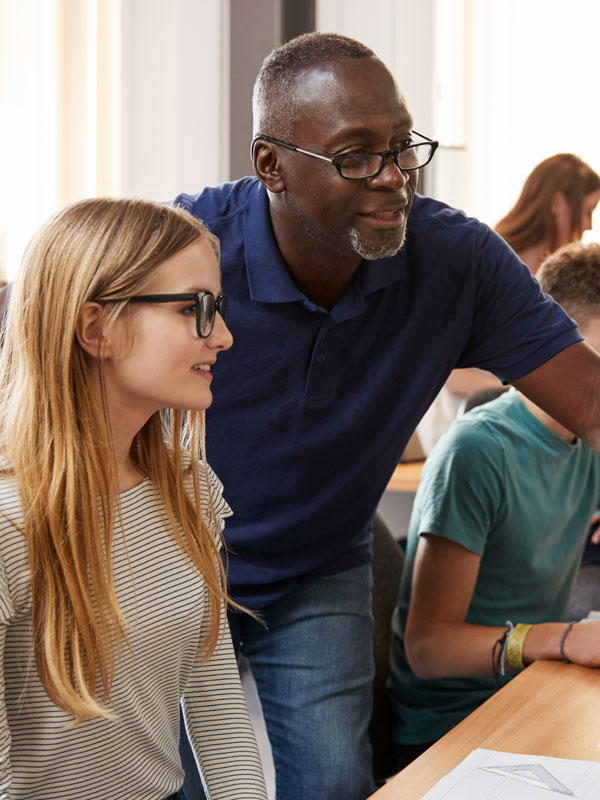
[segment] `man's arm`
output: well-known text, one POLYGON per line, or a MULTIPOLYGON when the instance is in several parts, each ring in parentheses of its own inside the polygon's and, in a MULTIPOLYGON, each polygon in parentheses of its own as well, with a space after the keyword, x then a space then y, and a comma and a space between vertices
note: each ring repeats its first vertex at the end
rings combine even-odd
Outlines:
POLYGON ((600 356, 594 349, 584 342, 579 342, 569 346, 536 369, 521 378, 513 381, 513 385, 566 428, 590 444, 596 451, 600 452, 600 356))
MULTIPOLYGON (((405 635, 405 646, 407 658, 413 672, 422 679, 483 676, 492 674, 492 651, 494 644, 506 630, 506 626, 487 626, 467 624, 465 620, 473 593, 481 561, 480 557, 455 542, 436 535, 421 534, 415 560, 412 589, 405 635)), ((575 625, 564 642, 564 654, 570 661, 588 666, 600 666, 600 622, 575 625)), ((565 628, 564 621, 534 624, 525 639, 523 650, 523 660, 526 665, 540 658, 560 659, 559 644, 565 628)), ((512 621, 527 623, 525 619, 512 621)))

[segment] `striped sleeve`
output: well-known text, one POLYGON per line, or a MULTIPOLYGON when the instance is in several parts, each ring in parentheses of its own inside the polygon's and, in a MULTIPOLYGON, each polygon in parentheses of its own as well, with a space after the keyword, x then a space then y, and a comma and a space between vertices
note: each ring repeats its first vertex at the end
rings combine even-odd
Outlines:
MULTIPOLYGON (((224 603, 221 609, 221 636, 216 649, 208 661, 196 660, 185 689, 182 704, 186 728, 211 800, 266 800, 266 791, 260 757, 253 729, 248 715, 228 625, 224 603)), ((208 464, 208 489, 219 528, 223 531, 226 518, 233 514, 223 495, 223 485, 208 464)), ((201 641, 207 636, 210 619, 207 613, 202 620, 201 641)), ((209 519, 207 498, 206 498, 204 512, 209 519)))
MULTIPOLYGON (((210 494, 210 501, 216 517, 220 532, 223 532, 225 525, 225 519, 233 515, 233 512, 223 496, 223 485, 208 463, 206 466, 208 477, 208 491, 210 494)), ((208 496, 203 496, 203 511, 207 522, 210 526, 211 521, 209 511, 209 507, 208 496)))
MULTIPOLYGON (((0 798, 8 797, 11 783, 10 748, 11 739, 7 716, 5 696, 5 684, 4 667, 0 671, 0 798)), ((10 596, 4 563, 4 559, 0 557, 0 664, 4 665, 4 654, 8 622, 13 614, 13 605, 10 596)))
MULTIPOLYGON (((251 723, 246 708, 225 610, 222 607, 222 633, 219 644, 209 661, 196 661, 184 692, 183 707, 186 728, 202 774, 206 782, 210 800, 266 800, 267 796, 259 753, 251 723)), ((206 636, 207 631, 203 630, 202 637, 206 636)))

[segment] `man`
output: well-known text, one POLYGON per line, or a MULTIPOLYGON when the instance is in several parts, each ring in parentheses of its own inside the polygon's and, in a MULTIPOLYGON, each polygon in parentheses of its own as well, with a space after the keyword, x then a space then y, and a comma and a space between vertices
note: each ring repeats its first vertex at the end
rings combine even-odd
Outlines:
POLYGON ((229 320, 236 344, 215 368, 215 401, 207 419, 207 451, 235 514, 225 534, 230 545, 229 576, 234 599, 262 613, 266 627, 240 615, 231 615, 232 636, 253 667, 275 762, 278 800, 315 798, 363 800, 373 789, 368 729, 373 671, 371 649, 370 520, 409 436, 454 366, 478 366, 514 383, 573 430, 592 439, 600 416, 595 392, 600 383, 600 358, 581 341, 573 322, 548 298, 506 245, 486 227, 441 204, 415 195, 418 169, 430 159, 436 144, 416 134, 403 98, 385 66, 364 45, 336 34, 306 34, 275 50, 264 62, 255 85, 253 162, 257 176, 175 199, 204 221, 221 238, 223 288, 230 301, 229 320))
MULTIPOLYGON (((436 445, 426 463, 413 508, 407 546, 407 559, 392 627, 390 694, 394 709, 397 768, 401 768, 470 713, 521 667, 539 658, 565 659, 588 666, 600 666, 600 623, 565 625, 569 598, 575 582, 591 519, 600 502, 600 455, 513 388, 507 393, 458 419, 436 445)), ((577 321, 587 341, 600 352, 600 244, 564 246, 544 262, 538 275, 541 286, 577 321)))

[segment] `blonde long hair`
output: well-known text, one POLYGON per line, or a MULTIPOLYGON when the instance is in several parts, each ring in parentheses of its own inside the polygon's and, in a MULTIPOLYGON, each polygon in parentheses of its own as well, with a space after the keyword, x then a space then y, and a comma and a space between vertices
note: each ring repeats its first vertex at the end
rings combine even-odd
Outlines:
MULTIPOLYGON (((74 203, 51 218, 29 245, 11 296, 0 368, 0 451, 8 463, 2 474, 15 476, 23 511, 23 527, 31 576, 33 643, 38 676, 51 701, 79 721, 91 716, 112 716, 107 707, 115 665, 127 633, 114 589, 111 558, 114 518, 118 511, 116 475, 106 406, 89 389, 89 370, 75 333, 79 312, 88 300, 106 303, 105 332, 128 305, 111 299, 140 293, 157 266, 200 237, 208 241, 219 256, 218 242, 201 223, 185 211, 142 200, 100 198, 74 203)), ((217 531, 211 532, 201 513, 201 483, 209 480, 198 453, 204 457, 204 412, 155 413, 135 436, 130 459, 155 484, 164 502, 165 520, 174 539, 205 581, 210 599, 210 627, 199 654, 207 658, 218 643, 221 627, 220 605, 226 598, 223 566, 217 550, 217 531)))

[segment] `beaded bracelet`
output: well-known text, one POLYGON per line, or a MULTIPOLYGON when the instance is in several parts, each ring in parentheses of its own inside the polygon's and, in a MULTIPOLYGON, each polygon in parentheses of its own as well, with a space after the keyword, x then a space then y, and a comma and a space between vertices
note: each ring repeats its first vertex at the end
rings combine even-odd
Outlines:
POLYGON ((523 647, 524 641, 532 625, 528 624, 518 623, 514 628, 508 638, 506 652, 506 660, 509 666, 514 670, 520 670, 524 669, 523 657, 523 647))
POLYGON ((513 629, 513 623, 507 620, 505 623, 508 627, 501 637, 494 643, 492 651, 492 673, 494 678, 496 689, 500 688, 500 684, 499 677, 505 675, 504 661, 505 657, 507 639, 513 629))
POLYGON ((505 635, 502 650, 500 656, 500 672, 501 676, 505 676, 505 668, 508 640, 513 631, 515 627, 511 621, 507 620, 505 624, 509 626, 507 631, 505 635))
POLYGON ((568 623, 561 635, 559 643, 559 652, 560 658, 563 663, 570 663, 570 660, 565 656, 564 651, 564 643, 567 636, 569 632, 573 626, 577 621, 575 620, 568 623))

